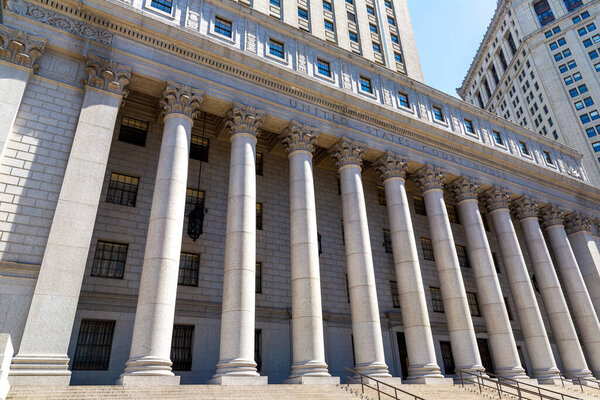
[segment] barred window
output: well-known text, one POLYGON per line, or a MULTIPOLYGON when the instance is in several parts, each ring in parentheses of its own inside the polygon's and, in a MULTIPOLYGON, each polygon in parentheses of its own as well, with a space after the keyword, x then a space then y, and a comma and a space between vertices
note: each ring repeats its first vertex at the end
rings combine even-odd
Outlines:
POLYGON ((471 315, 474 316, 480 316, 480 312, 478 306, 476 293, 471 292, 467 292, 467 299, 471 315))
POLYGON ((415 213, 418 215, 426 216, 427 215, 426 210, 424 199, 422 196, 415 195, 414 197, 413 195, 413 201, 415 213))
MULTIPOLYGON (((206 192, 190 188, 187 188, 186 193, 186 199, 184 215, 184 229, 187 229, 188 223, 188 217, 191 212, 196 206, 199 203, 200 208, 203 209, 205 205, 205 193, 206 192)), ((201 235, 203 232, 203 226, 201 226, 200 233, 201 235)))
POLYGON ((390 281, 390 287, 392 299, 393 307, 396 308, 400 308, 400 304, 398 286, 396 281, 390 281))
POLYGON ((456 250, 460 267, 470 268, 470 266, 467 253, 465 247, 460 245, 455 245, 456 250))
POLYGON ((148 128, 148 122, 146 121, 136 119, 125 116, 123 116, 121 120, 121 125, 119 133, 119 141, 136 145, 144 147, 146 143, 147 132, 148 128))
POLYGON ((204 138, 204 139, 200 136, 196 135, 192 135, 190 143, 190 153, 189 158, 196 160, 200 160, 203 162, 208 162, 209 150, 209 139, 204 138))
POLYGON ((180 256, 179 271, 178 280, 178 284, 184 286, 194 286, 194 287, 198 285, 198 279, 200 258, 200 254, 188 253, 182 252, 180 256))
POLYGON ((256 262, 255 267, 255 293, 262 293, 262 262, 256 262))
POLYGON ((387 205, 386 198, 385 190, 384 186, 377 185, 377 189, 378 203, 383 206, 387 205))
POLYGON ((174 325, 173 330, 171 346, 171 352, 170 356, 172 363, 172 371, 190 371, 192 366, 192 350, 194 327, 193 325, 174 325))
POLYGON ((168 0, 152 0, 151 2, 151 6, 157 9, 170 14, 172 10, 172 1, 168 0))
POLYGON ((139 182, 139 178, 116 173, 111 173, 111 177, 107 194, 106 202, 128 206, 135 207, 139 182))
POLYGON ((444 368, 445 374, 450 375, 454 374, 456 369, 455 364, 452 353, 451 342, 447 341, 440 341, 440 346, 444 368))
POLYGON ((435 260, 434 253, 431 240, 427 238, 421 238, 421 245, 423 253, 423 256, 424 260, 434 261, 435 260))
POLYGON ((449 221, 452 223, 460 224, 460 222, 456 206, 447 204, 446 203, 446 207, 448 215, 449 221))
POLYGON ((509 303, 508 298, 509 297, 504 297, 504 298, 506 309, 509 319, 510 320, 512 321, 513 319, 509 303))
POLYGON ((108 370, 109 366, 111 350, 115 321, 82 320, 77 341, 72 367, 73 370, 108 370))
POLYGON ((256 175, 261 176, 263 176, 263 153, 261 152, 257 152, 256 155, 256 166, 255 164, 256 171, 256 175))
POLYGON ((444 308, 441 291, 440 288, 434 287, 430 287, 430 293, 432 301, 432 308, 434 312, 444 313, 444 308))
POLYGON ((123 244, 103 241, 99 241, 98 240, 93 262, 91 275, 95 277, 100 277, 122 279, 123 277, 126 261, 128 249, 128 244, 123 244))
POLYGON ((223 18, 216 16, 215 18, 215 22, 214 31, 219 34, 223 35, 230 38, 232 37, 232 23, 229 21, 223 18))
POLYGON ((261 329, 255 329, 254 351, 254 358, 257 365, 256 367, 257 371, 257 372, 261 372, 262 366, 262 346, 261 333, 262 333, 261 329))
POLYGON ((386 253, 391 253, 393 252, 392 248, 391 235, 390 230, 386 229, 383 229, 383 243, 386 253))
POLYGON ((256 229, 261 230, 263 229, 263 207, 262 203, 256 203, 256 229))

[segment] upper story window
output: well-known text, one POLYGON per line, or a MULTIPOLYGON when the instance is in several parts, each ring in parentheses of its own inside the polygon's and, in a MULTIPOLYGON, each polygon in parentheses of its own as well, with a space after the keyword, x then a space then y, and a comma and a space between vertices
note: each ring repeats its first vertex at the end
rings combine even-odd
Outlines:
POLYGON ((394 43, 399 44, 399 40, 397 35, 393 34, 390 35, 390 36, 392 43, 394 43))
POLYGON ((391 0, 384 0, 384 3, 386 7, 391 9, 392 7, 393 9, 392 5, 391 0))
POLYGON ((422 196, 414 195, 413 198, 413 202, 415 214, 419 215, 426 216, 426 209, 424 199, 422 196))
POLYGON ((508 67, 507 61, 503 52, 503 50, 500 50, 498 54, 499 58, 501 64, 503 69, 506 70, 508 67))
POLYGON ((121 279, 123 278, 127 255, 128 245, 126 244, 108 242, 98 240, 92 267, 91 276, 98 277, 121 279))
POLYGON ((263 153, 261 152, 257 152, 256 155, 256 166, 255 164, 256 175, 261 176, 263 176, 263 159, 264 161, 263 153))
POLYGON ((124 116, 123 115, 119 135, 119 141, 128 143, 144 147, 145 146, 148 128, 148 122, 124 116))
POLYGON ((539 0, 533 4, 534 9, 540 23, 542 27, 555 20, 554 15, 547 0, 539 0))
POLYGON ((356 23, 356 18, 355 14, 349 11, 347 11, 347 17, 350 22, 352 22, 356 23))
POLYGON ((378 201, 379 205, 383 205, 383 206, 387 205, 386 195, 384 186, 377 185, 377 191, 378 201))
POLYGON ((519 141, 520 151, 521 149, 522 154, 529 156, 530 155, 529 151, 525 142, 521 141, 519 141))
POLYGON ((230 38, 232 37, 232 23, 229 21, 217 16, 216 18, 215 16, 215 33, 217 33, 230 38))
POLYGON ((395 26, 395 19, 392 17, 388 16, 387 18, 389 25, 394 26, 395 26))
POLYGON ((423 255, 424 260, 433 261, 435 261, 435 258, 432 243, 430 239, 426 238, 420 238, 423 255))
POLYGON ((180 255, 180 259, 178 275, 178 285, 185 286, 191 286, 195 287, 198 286, 199 265, 200 261, 200 255, 198 254, 182 252, 180 255))
POLYGON ((334 25, 332 21, 326 20, 324 22, 324 26, 326 30, 333 32, 334 30, 334 25))
POLYGON ((139 178, 116 173, 111 173, 110 181, 106 199, 106 202, 135 207, 139 182, 139 178))
POLYGON ((330 63, 326 61, 319 59, 317 59, 317 69, 318 73, 325 76, 330 77, 331 75, 330 63))
POLYGON ((468 133, 475 133, 472 121, 470 120, 466 119, 464 120, 466 129, 468 133))
POLYGON ((506 37, 507 41, 513 55, 515 55, 517 52, 517 48, 513 37, 511 32, 509 32, 506 37))
POLYGON ((394 53, 394 57, 395 61, 401 63, 403 62, 402 55, 399 53, 394 53))
POLYGON ((261 203, 256 203, 256 229, 261 230, 263 229, 263 204, 261 203))
POLYGON ((443 113, 441 108, 436 106, 433 106, 432 109, 433 109, 433 113, 435 120, 442 121, 444 121, 444 118, 443 113))
POLYGON ((570 12, 575 10, 583 6, 583 4, 582 0, 564 0, 565 5, 568 11, 570 12))
POLYGON ((209 139, 196 135, 191 134, 190 151, 189 158, 196 160, 200 160, 204 162, 208 162, 209 148, 209 139))
POLYGON ((374 8, 370 6, 366 6, 367 12, 370 15, 375 15, 375 13, 374 8))
POLYGON ((373 91, 372 84, 370 79, 363 76, 360 76, 360 86, 361 90, 368 93, 372 93, 373 91))
POLYGON ((151 6, 161 11, 171 14, 173 5, 173 2, 168 0, 152 0, 151 2, 151 6))
POLYGON ((282 59, 285 59, 284 49, 284 45, 283 43, 273 39, 269 39, 269 54, 282 59))
POLYGON ((323 1, 323 9, 327 11, 332 12, 332 3, 328 1, 323 1))
POLYGON ((399 102, 400 106, 407 108, 410 108, 410 103, 408 95, 404 93, 400 92, 398 94, 399 102))
POLYGON ((374 43, 372 44, 373 50, 376 53, 381 53, 381 49, 380 44, 376 43, 374 43))
POLYGON ((369 24, 370 31, 373 33, 378 33, 378 29, 376 25, 372 24, 369 24))
POLYGON ((274 6, 279 7, 281 6, 280 0, 270 0, 270 4, 274 6))
POLYGON ((345 0, 346 2, 347 3, 352 5, 353 3, 354 5, 354 1, 352 0, 345 0))
POLYGON ((504 145, 504 143, 501 135, 500 132, 496 131, 493 131, 494 141, 499 145, 504 145))
POLYGON ((350 31, 349 33, 349 37, 350 41, 354 42, 358 42, 358 34, 355 32, 350 31))
POLYGON ((302 8, 298 8, 298 14, 299 18, 306 19, 308 19, 308 12, 307 10, 302 8))

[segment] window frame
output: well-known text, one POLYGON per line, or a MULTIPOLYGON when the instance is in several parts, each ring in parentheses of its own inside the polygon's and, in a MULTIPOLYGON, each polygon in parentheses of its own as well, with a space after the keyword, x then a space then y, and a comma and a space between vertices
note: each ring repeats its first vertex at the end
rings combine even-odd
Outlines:
POLYGON ((114 339, 114 332, 116 321, 112 320, 82 319, 80 325, 71 367, 72 370, 87 371, 109 371, 112 350, 112 346, 114 339), (98 353, 101 353, 101 357, 97 361, 83 360, 94 356, 98 357, 98 353), (88 328, 95 324, 98 330, 90 333, 88 328), (104 339, 99 343, 89 343, 93 340, 97 340, 104 339), (103 351, 99 352, 96 348, 100 347, 103 351), (90 357, 84 357, 84 351, 90 357), (91 350, 87 351, 89 347, 91 350))

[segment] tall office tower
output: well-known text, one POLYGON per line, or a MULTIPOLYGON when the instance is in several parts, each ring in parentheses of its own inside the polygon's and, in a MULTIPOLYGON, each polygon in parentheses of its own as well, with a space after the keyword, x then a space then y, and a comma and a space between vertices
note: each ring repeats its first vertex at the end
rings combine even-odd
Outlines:
POLYGON ((463 99, 469 102, 550 138, 573 147, 584 155, 584 164, 591 180, 596 187, 600 185, 600 33, 600 0, 500 0, 495 14, 465 79, 458 92, 463 99))

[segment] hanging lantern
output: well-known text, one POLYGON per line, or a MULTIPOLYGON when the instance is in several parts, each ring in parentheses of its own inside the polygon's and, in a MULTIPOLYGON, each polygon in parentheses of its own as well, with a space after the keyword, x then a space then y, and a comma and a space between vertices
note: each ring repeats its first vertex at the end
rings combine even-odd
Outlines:
POLYGON ((204 217, 204 208, 202 202, 197 202, 194 208, 188 216, 188 226, 187 233, 190 238, 195 242, 199 237, 202 234, 204 217))

